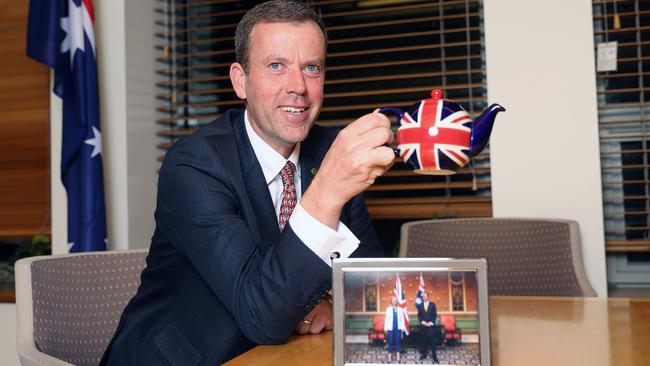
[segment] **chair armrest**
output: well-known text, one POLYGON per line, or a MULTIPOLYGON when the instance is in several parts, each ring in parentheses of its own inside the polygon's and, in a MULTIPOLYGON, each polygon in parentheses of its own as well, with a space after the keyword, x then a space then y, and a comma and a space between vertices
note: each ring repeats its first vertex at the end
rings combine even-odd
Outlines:
POLYGON ((55 358, 40 351, 36 347, 33 336, 33 313, 32 290, 31 275, 30 266, 34 261, 45 258, 43 256, 24 258, 16 262, 15 270, 16 278, 16 302, 18 327, 17 334, 17 342, 18 355, 22 366, 73 366, 72 364, 55 358))
POLYGON ((30 350, 26 350, 27 347, 23 346, 19 355, 20 362, 22 366, 74 366, 74 365, 41 352, 37 350, 35 346, 30 350))

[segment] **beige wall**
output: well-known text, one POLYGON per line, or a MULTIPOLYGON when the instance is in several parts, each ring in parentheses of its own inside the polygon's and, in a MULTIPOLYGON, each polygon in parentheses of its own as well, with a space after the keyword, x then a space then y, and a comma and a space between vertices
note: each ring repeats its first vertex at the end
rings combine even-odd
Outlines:
POLYGON ((484 0, 487 80, 489 101, 502 103, 508 111, 498 116, 491 141, 491 152, 493 211, 494 217, 540 217, 574 219, 580 224, 586 273, 599 296, 607 296, 598 128, 591 1, 587 0, 564 1, 560 0, 536 1, 484 0))
MULTIPOLYGON (((60 178, 61 171, 60 166, 61 157, 62 121, 62 113, 61 115, 62 102, 60 98, 51 92, 50 97, 50 143, 51 159, 50 170, 51 208, 52 212, 51 219, 51 232, 52 254, 62 254, 68 252, 67 239, 67 197, 65 189, 60 178)), ((51 72, 51 77, 50 90, 52 90, 53 84, 53 72, 51 72)))
MULTIPOLYGON (((126 88, 127 130, 128 134, 127 143, 128 166, 127 171, 127 185, 129 197, 128 206, 128 249, 145 249, 149 247, 154 227, 153 215, 155 207, 159 164, 156 159, 158 152, 156 148, 158 141, 156 136, 157 126, 155 122, 155 70, 153 61, 155 56, 154 47, 154 28, 153 9, 155 5, 160 5, 152 0, 125 1, 126 51, 126 88)), ((111 249, 118 249, 112 245, 111 249)))
POLYGON ((0 303, 0 365, 7 366, 16 366, 20 365, 18 358, 16 344, 16 308, 15 304, 0 303))
POLYGON ((127 114, 126 107, 127 95, 126 90, 125 9, 124 0, 115 1, 95 1, 95 8, 96 19, 95 28, 97 44, 97 54, 101 116, 101 122, 103 138, 103 146, 105 193, 107 212, 108 238, 110 249, 128 249, 128 206, 129 194, 127 186, 127 171, 129 163, 127 153, 127 114))

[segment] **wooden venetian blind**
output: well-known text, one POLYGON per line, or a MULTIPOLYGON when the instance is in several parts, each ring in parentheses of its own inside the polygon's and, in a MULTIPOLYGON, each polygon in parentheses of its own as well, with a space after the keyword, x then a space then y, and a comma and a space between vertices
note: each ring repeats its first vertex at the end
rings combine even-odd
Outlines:
MULTIPOLYGON (((321 14, 329 33, 324 106, 317 123, 335 128, 341 128, 362 115, 382 106, 408 107, 418 100, 429 97, 432 88, 442 88, 446 96, 460 103, 475 117, 486 107, 485 69, 483 55, 482 10, 480 1, 458 0, 434 1, 384 0, 347 1, 324 0, 308 2, 321 14)), ((230 108, 244 105, 234 94, 228 75, 228 67, 234 60, 234 31, 239 20, 256 2, 215 0, 187 1, 160 1, 156 11, 159 17, 158 48, 159 100, 161 149, 165 150, 179 138, 193 132, 230 108)), ((442 177, 416 175, 400 161, 365 193, 372 218, 391 219, 491 216, 489 153, 485 153, 474 159, 472 168, 466 167, 454 176, 442 177)))
POLYGON ((599 116, 601 156, 606 239, 606 247, 608 251, 650 251, 650 241, 648 237, 650 214, 650 173, 648 137, 650 130, 650 2, 637 0, 593 1, 594 27, 595 44, 617 41, 617 71, 597 72, 597 81, 599 116))

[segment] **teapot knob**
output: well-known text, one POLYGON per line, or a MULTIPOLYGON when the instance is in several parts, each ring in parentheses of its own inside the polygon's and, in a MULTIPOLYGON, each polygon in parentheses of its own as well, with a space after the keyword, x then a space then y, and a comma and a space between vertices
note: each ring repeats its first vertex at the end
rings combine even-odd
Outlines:
POLYGON ((441 89, 433 89, 431 93, 431 97, 435 100, 439 100, 442 99, 443 95, 443 93, 441 89))

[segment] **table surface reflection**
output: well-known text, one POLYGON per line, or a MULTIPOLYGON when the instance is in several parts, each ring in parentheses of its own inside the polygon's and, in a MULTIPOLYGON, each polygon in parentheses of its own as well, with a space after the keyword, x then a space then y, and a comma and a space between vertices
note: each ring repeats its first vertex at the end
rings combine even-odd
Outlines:
MULTIPOLYGON (((650 299, 527 297, 495 297, 490 298, 490 316, 492 364, 498 366, 551 365, 650 365, 650 299)), ((293 336, 287 344, 274 346, 259 346, 229 362, 227 366, 248 365, 266 366, 277 365, 332 365, 332 332, 327 332, 319 335, 293 336)))

